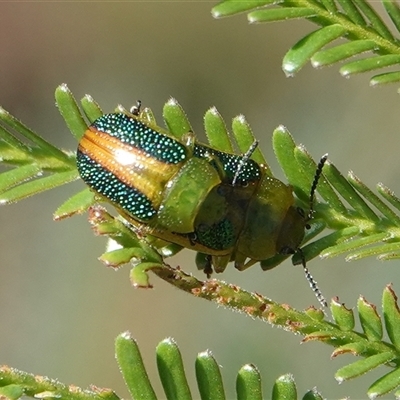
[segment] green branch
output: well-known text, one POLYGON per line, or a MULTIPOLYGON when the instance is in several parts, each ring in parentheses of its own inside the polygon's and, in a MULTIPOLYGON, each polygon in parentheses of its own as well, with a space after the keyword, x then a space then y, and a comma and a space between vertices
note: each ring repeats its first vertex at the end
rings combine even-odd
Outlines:
MULTIPOLYGON (((399 38, 394 36, 381 17, 367 1, 360 0, 286 0, 279 2, 269 0, 265 1, 256 0, 243 2, 232 0, 224 0, 213 8, 212 13, 215 18, 230 16, 243 12, 248 12, 248 20, 252 23, 274 22, 297 18, 304 18, 322 27, 312 32, 300 40, 288 51, 283 60, 283 70, 289 76, 298 72, 309 60, 315 68, 331 65, 366 52, 370 52, 366 57, 351 62, 347 62, 339 69, 343 77, 393 66, 397 67, 400 63, 400 43, 399 38), (332 44, 339 38, 347 39, 348 43, 340 44, 332 44), (325 50, 325 46, 333 45, 325 50)), ((400 29, 400 10, 398 4, 392 0, 382 0, 383 6, 396 29, 397 37, 400 29)), ((373 76, 370 81, 371 86, 400 81, 400 71, 391 71, 373 76)))

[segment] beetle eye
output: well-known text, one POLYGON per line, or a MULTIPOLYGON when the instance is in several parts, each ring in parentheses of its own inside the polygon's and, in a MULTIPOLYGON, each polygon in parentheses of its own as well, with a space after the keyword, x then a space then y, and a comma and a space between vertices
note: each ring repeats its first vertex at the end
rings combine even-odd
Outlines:
POLYGON ((190 242, 191 245, 194 246, 196 245, 197 241, 197 234, 194 232, 192 232, 188 234, 188 238, 190 242))
POLYGON ((296 209, 299 215, 304 218, 305 217, 305 213, 303 209, 301 207, 297 207, 297 209, 296 209))

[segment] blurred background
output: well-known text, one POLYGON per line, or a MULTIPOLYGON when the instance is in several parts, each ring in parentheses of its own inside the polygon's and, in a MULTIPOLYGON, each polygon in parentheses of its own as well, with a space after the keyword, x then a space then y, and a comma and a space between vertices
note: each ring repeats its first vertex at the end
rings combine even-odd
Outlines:
MULTIPOLYGON (((0 104, 50 141, 67 149, 76 149, 76 143, 64 124, 54 104, 54 89, 65 82, 79 99, 89 92, 108 113, 119 103, 129 108, 138 99, 151 108, 160 122, 162 106, 172 95, 184 107, 199 138, 203 137, 202 117, 209 107, 216 106, 227 122, 241 112, 245 115, 279 178, 284 178, 275 161, 271 147, 271 133, 281 123, 290 130, 297 143, 303 143, 315 159, 328 151, 330 158, 344 174, 351 169, 370 187, 381 181, 399 194, 399 100, 395 85, 372 90, 369 86, 367 74, 347 80, 339 76, 338 66, 315 71, 309 64, 295 78, 286 78, 281 70, 281 59, 290 46, 315 27, 310 23, 299 21, 250 27, 244 15, 216 21, 209 14, 214 2, 136 2, 100 3, 14 2, 0 4, 0 104)), ((135 290, 129 284, 129 265, 116 272, 106 268, 96 259, 104 251, 105 239, 93 236, 85 215, 55 223, 51 214, 68 197, 84 186, 81 181, 13 205, 0 208, 0 363, 84 387, 91 384, 115 389, 119 395, 129 397, 114 359, 114 339, 121 331, 130 330, 139 343, 152 378, 156 377, 155 346, 166 337, 174 337, 181 349, 190 381, 194 384, 194 359, 198 352, 210 348, 221 366, 227 392, 233 399, 235 374, 243 364, 251 362, 258 366, 264 379, 265 397, 269 397, 272 383, 281 373, 293 372, 301 394, 315 386, 328 398, 363 398, 372 374, 339 386, 332 376, 336 369, 356 358, 348 356, 330 361, 331 349, 317 343, 299 344, 301 338, 185 294, 152 276, 153 290, 135 290)), ((337 296, 352 309, 360 293, 379 306, 384 286, 391 281, 400 292, 398 261, 384 263, 370 259, 349 264, 340 257, 329 261, 316 259, 308 265, 327 299, 337 296)), ((300 309, 317 303, 301 272, 289 262, 265 274, 256 266, 242 273, 231 267, 220 278, 300 309)), ((186 251, 168 262, 200 276, 194 265, 194 252, 186 251)), ((164 398, 157 379, 153 379, 159 398, 164 398)))

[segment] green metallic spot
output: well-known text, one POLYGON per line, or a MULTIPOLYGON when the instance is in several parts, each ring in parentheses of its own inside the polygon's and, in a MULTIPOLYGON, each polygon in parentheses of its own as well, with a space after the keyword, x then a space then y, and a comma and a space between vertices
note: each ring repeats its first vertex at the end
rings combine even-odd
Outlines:
POLYGON ((195 231, 196 237, 196 242, 197 242, 211 249, 218 250, 223 250, 228 249, 234 245, 235 241, 235 231, 232 222, 225 218, 210 226, 203 224, 198 225, 195 231))

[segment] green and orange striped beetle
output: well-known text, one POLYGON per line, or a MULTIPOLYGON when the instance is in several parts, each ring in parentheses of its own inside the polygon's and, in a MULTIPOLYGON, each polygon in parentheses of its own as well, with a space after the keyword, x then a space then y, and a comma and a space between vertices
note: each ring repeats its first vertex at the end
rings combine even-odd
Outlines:
MULTIPOLYGON (((204 256, 202 267, 208 275, 214 270, 221 273, 232 260, 238 270, 243 270, 258 262, 279 254, 301 253, 300 245, 312 214, 312 205, 314 194, 326 157, 321 158, 310 192, 310 211, 306 213, 295 205, 292 187, 267 174, 264 166, 250 159, 256 143, 243 155, 227 153, 197 142, 193 133, 189 132, 179 140, 141 118, 137 109, 134 114, 126 113, 105 114, 93 122, 80 141, 77 153, 77 166, 81 177, 90 188, 115 206, 120 214, 134 226, 140 228, 142 232, 196 251, 204 256)), ((325 301, 301 258, 307 277, 321 304, 326 305, 325 301)))

